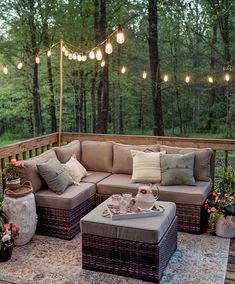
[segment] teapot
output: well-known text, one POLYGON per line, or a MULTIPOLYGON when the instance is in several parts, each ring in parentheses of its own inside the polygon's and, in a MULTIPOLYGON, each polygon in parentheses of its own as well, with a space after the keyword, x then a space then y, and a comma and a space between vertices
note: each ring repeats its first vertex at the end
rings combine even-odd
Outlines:
POLYGON ((154 205, 156 201, 159 197, 159 189, 156 184, 144 184, 140 186, 139 185, 138 192, 136 197, 137 203, 137 205, 140 210, 151 210, 154 205), (154 196, 153 191, 157 191, 157 195, 154 196))

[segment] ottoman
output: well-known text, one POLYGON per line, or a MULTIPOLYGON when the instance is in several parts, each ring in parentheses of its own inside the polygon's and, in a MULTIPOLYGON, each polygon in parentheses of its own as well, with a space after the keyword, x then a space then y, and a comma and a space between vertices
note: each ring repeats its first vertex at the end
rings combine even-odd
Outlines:
POLYGON ((141 279, 158 283, 162 276, 164 270, 170 258, 177 246, 177 228, 176 205, 171 202, 157 202, 166 209, 164 215, 149 217, 114 221, 107 217, 102 217, 102 214, 107 204, 112 202, 110 197, 80 220, 82 236, 82 265, 84 269, 107 272, 141 279))

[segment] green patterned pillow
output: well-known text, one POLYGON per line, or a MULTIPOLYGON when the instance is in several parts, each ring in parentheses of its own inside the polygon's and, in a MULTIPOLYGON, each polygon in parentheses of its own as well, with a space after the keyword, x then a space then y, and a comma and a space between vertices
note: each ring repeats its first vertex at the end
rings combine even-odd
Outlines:
POLYGON ((50 189, 59 195, 63 193, 69 185, 73 184, 73 180, 71 178, 67 173, 62 165, 57 158, 53 158, 44 163, 37 165, 38 170, 40 174, 46 182, 50 189))
POLYGON ((195 185, 195 180, 193 175, 194 169, 194 163, 195 153, 188 153, 183 155, 181 154, 165 154, 161 155, 161 184, 164 185, 195 185))

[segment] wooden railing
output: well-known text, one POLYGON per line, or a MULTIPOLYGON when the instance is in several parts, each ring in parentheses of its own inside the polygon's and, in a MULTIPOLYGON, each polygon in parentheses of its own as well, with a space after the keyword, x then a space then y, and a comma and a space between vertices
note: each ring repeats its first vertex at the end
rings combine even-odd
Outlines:
MULTIPOLYGON (((218 150, 223 152, 223 162, 225 169, 228 165, 228 155, 229 151, 235 152, 235 140, 215 139, 191 138, 176 137, 156 136, 125 135, 96 134, 69 133, 63 132, 61 138, 61 140, 64 144, 76 139, 82 141, 86 140, 105 141, 112 141, 127 144, 162 144, 172 146, 184 147, 207 148, 211 148, 214 153, 213 158, 211 161, 211 174, 213 180, 214 178, 214 173, 216 154, 218 150)), ((46 150, 58 145, 58 133, 54 133, 52 134, 43 136, 12 144, 0 147, 1 170, 3 170, 6 162, 10 161, 12 158, 16 158, 18 160, 29 158, 38 155, 46 150)), ((3 185, 4 188, 4 182, 3 185)))

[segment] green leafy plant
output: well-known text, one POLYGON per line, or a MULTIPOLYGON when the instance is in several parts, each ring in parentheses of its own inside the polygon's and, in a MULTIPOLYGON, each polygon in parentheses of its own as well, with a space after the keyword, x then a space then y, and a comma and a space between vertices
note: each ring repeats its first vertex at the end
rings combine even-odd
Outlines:
POLYGON ((235 215, 235 187, 234 170, 230 165, 224 172, 224 174, 222 180, 217 183, 214 190, 206 201, 205 204, 205 208, 209 214, 209 226, 210 226, 213 231, 214 231, 216 222, 220 216, 224 215, 225 217, 229 215, 235 215))
POLYGON ((3 195, 4 194, 0 193, 0 232, 3 231, 4 224, 7 223, 7 217, 5 213, 3 211, 3 205, 2 207, 3 201, 3 195))

